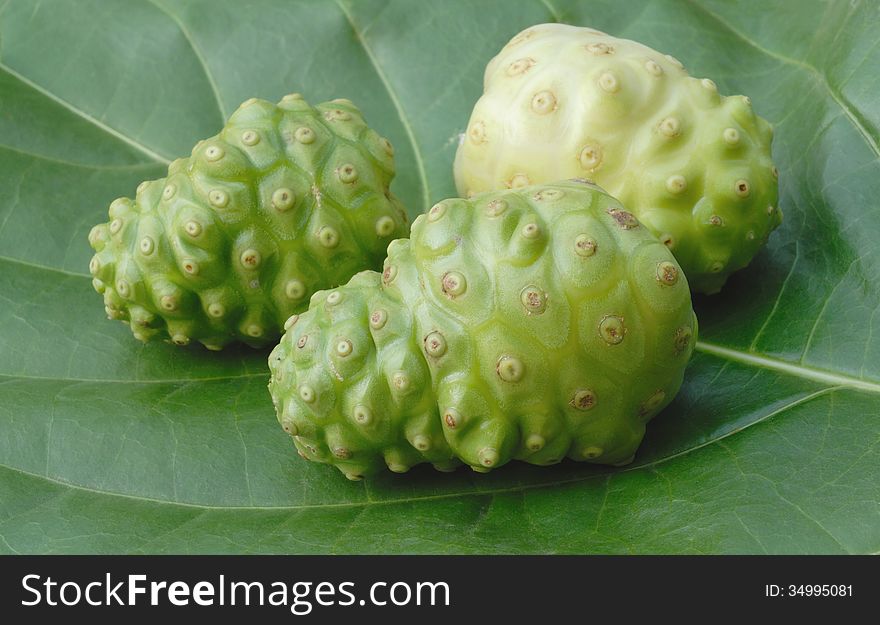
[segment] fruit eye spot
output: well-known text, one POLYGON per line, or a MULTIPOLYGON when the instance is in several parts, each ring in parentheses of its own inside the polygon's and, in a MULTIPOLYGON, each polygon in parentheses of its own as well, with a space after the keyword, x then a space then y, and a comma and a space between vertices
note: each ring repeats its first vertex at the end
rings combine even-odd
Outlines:
POLYGON ((659 127, 660 132, 665 136, 670 138, 680 135, 681 126, 680 121, 674 117, 668 117, 660 122, 659 127))
POLYGON ((397 371, 392 376, 392 384, 395 389, 401 392, 406 392, 410 389, 411 381, 409 377, 406 373, 402 371, 397 371))
POLYGON ((638 412, 639 416, 643 417, 646 416, 658 408, 664 400, 666 395, 662 389, 658 389, 641 405, 638 412))
POLYGON ((128 297, 130 293, 130 288, 128 283, 124 280, 119 280, 116 285, 116 289, 120 296, 124 297, 128 297))
POLYGON ((261 254, 256 249, 249 249, 241 253, 240 262, 243 267, 247 269, 255 269, 261 264, 261 254))
POLYGON ((444 336, 440 332, 435 331, 430 333, 424 338, 423 343, 425 352, 430 356, 437 358, 443 356, 447 350, 447 343, 444 336))
POLYGON ((662 67, 653 60, 647 60, 644 65, 645 69, 651 74, 655 76, 660 76, 663 72, 662 67))
POLYGON ((664 261, 657 264, 656 274, 657 280, 664 285, 671 286, 677 283, 678 277, 678 269, 675 264, 669 261, 664 261))
POLYGON ((433 205, 428 214, 428 221, 435 222, 441 218, 445 214, 446 210, 446 206, 443 202, 433 205))
POLYGON ((596 395, 591 389, 580 389, 575 392, 568 405, 570 405, 578 410, 585 411, 592 409, 596 404, 596 395))
POLYGON ((498 451, 493 448, 484 448, 479 452, 478 457, 482 465, 488 467, 494 466, 499 460, 499 456, 498 451))
MULTIPOLYGON (((306 385, 302 385, 299 389, 300 398, 306 403, 313 403, 316 398, 314 390, 310 386, 306 385)), ((313 453, 315 453, 313 449, 313 453)))
POLYGON ((468 132, 468 136, 474 144, 478 145, 486 142, 486 132, 485 125, 481 120, 472 124, 468 132))
POLYGON ((534 239, 540 236, 540 229, 538 225, 534 223, 529 223, 524 226, 522 230, 522 236, 528 239, 534 239))
POLYGON ((457 427, 461 422, 461 416, 459 412, 453 408, 448 408, 444 413, 443 418, 445 423, 449 428, 453 429, 457 427))
POLYGON ((549 90, 545 90, 537 93, 533 96, 531 103, 531 107, 534 112, 540 115, 549 114, 556 110, 557 106, 557 100, 555 95, 549 90))
POLYGON ((441 288, 442 292, 451 298, 454 298, 461 295, 467 291, 467 283, 464 275, 456 271, 452 271, 444 274, 441 280, 441 288))
POLYGON ((639 222, 633 214, 627 211, 617 208, 609 208, 606 212, 615 220, 618 226, 625 230, 633 229, 639 226, 639 222))
POLYGON ((386 311, 382 310, 376 310, 371 313, 369 322, 371 327, 376 330, 381 329, 385 326, 388 316, 386 311))
POLYGON ((241 136, 241 140, 245 145, 252 146, 258 144, 260 140, 260 137, 258 133, 252 130, 248 130, 243 132, 241 136))
POLYGON ((486 205, 485 213, 490 217, 495 217, 500 215, 506 211, 508 205, 506 201, 502 199, 498 198, 491 201, 486 205))
POLYGON ((591 53, 595 55, 609 55, 614 53, 614 46, 604 43, 600 42, 598 43, 592 43, 585 46, 586 50, 591 53))
POLYGON ((528 315, 537 315, 541 314, 546 310, 547 294, 541 289, 534 285, 529 285, 522 290, 520 296, 521 303, 528 315))
POLYGON ((505 355, 500 358, 496 364, 496 372, 500 379, 507 382, 518 382, 523 378, 525 371, 525 367, 521 360, 513 356, 505 355))
POLYGON ((285 284, 285 295, 290 299, 297 300, 303 297, 305 293, 305 286, 300 280, 292 279, 285 284))
POLYGON ((155 245, 153 239, 149 237, 144 237, 140 242, 140 248, 141 252, 145 255, 151 255, 155 248, 155 245))
POLYGON ((600 88, 609 93, 616 93, 620 88, 619 80, 617 78, 612 72, 604 72, 599 79, 599 84, 600 88))
POLYGON ((690 328, 686 327, 681 327, 676 332, 674 336, 674 348, 676 354, 680 354, 686 350, 690 344, 692 336, 692 332, 690 328))
POLYGON ((326 248, 333 248, 337 246, 339 242, 339 234, 335 229, 329 226, 323 226, 318 232, 317 238, 321 245, 326 248))
POLYGON ((383 270, 382 278, 385 285, 389 284, 396 278, 397 274, 397 267, 394 265, 386 265, 383 270))
POLYGON ((376 234, 381 237, 385 237, 389 236, 393 233, 395 226, 394 220, 388 216, 383 216, 377 220, 375 226, 376 234))
POLYGON ((311 129, 307 127, 300 127, 294 132, 294 137, 299 143, 307 145, 313 143, 316 137, 315 132, 311 129))
POLYGON ((515 61, 509 65, 506 71, 507 75, 512 76, 523 74, 529 70, 535 63, 534 59, 527 57, 526 58, 522 58, 515 61))
POLYGON ((587 144, 581 151, 578 158, 581 165, 585 170, 591 171, 596 169, 601 164, 603 155, 601 147, 594 144, 587 144))
POLYGON ((589 257, 594 255, 597 249, 597 244, 595 240, 586 234, 579 234, 574 242, 575 252, 580 256, 585 257, 589 257))
POLYGON ((220 208, 226 207, 229 201, 229 196, 224 190, 216 189, 209 192, 208 197, 210 203, 214 206, 220 208))
POLYGON ((583 457, 587 459, 593 459, 599 457, 603 452, 602 448, 593 446, 591 446, 584 449, 582 453, 583 457))
POLYGON ((606 315, 600 322, 598 326, 599 334, 604 341, 610 345, 617 345, 623 341, 626 333, 626 329, 622 318, 614 315, 606 315))
POLYGON ((668 178, 666 182, 666 189, 671 193, 676 195, 684 192, 687 188, 687 182, 684 176, 680 175, 673 175, 668 178))
POLYGON ((371 413, 367 407, 362 405, 359 405, 355 407, 353 415, 356 422, 362 425, 368 424, 371 420, 371 413))
POLYGON ((358 180, 358 173, 355 167, 350 164, 345 164, 337 169, 337 175, 340 181, 344 183, 352 183, 358 180))
POLYGON ((537 434, 531 434, 527 439, 525 444, 527 448, 531 451, 535 452, 539 451, 543 448, 546 443, 545 438, 537 434))
POLYGON ((277 210, 282 212, 290 209, 295 204, 295 196, 292 190, 286 187, 282 187, 274 191, 271 198, 272 205, 277 210))
POLYGON ((530 185, 530 180, 527 175, 522 173, 518 173, 513 176, 507 183, 508 188, 519 188, 530 185))
POLYGON ((548 188, 546 189, 542 189, 537 192, 532 196, 535 201, 552 201, 557 200, 561 198, 565 195, 563 191, 558 189, 548 188))
POLYGON ((740 138, 739 133, 735 128, 726 128, 723 132, 723 138, 726 143, 730 145, 734 145, 738 144, 740 138))
POLYGON ((351 341, 347 340, 342 340, 337 343, 336 350, 337 355, 341 357, 346 357, 352 353, 353 347, 351 341))
POLYGON ((351 119, 351 115, 347 112, 340 109, 332 109, 324 112, 324 118, 329 121, 345 121, 351 119))
POLYGON ((215 162, 223 158, 225 152, 220 146, 213 145, 206 148, 204 152, 205 158, 210 162, 215 162))

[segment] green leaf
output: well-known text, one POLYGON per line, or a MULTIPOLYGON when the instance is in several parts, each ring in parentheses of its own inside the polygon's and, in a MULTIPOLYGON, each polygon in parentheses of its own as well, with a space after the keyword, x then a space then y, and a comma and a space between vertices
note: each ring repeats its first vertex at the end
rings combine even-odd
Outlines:
POLYGON ((0 552, 141 552, 718 553, 880 553, 880 214, 876 181, 880 179, 880 48, 875 44, 880 16, 875 2, 652 0, 637 2, 558 0, 332 1, 0 0, 0 552), (312 101, 350 97, 397 148, 398 175, 394 187, 414 215, 453 192, 451 165, 458 137, 480 92, 483 67, 500 46, 525 26, 548 21, 588 25, 647 44, 682 59, 694 75, 712 77, 723 94, 748 93, 757 111, 775 124, 774 158, 779 167, 784 223, 750 267, 734 276, 721 295, 696 298, 702 337, 680 396, 653 424, 634 464, 622 470, 567 463, 550 469, 514 464, 485 476, 463 471, 448 475, 423 468, 351 484, 332 468, 301 461, 278 425, 268 395, 266 353, 240 348, 217 354, 159 344, 139 345, 121 323, 107 321, 88 277, 88 232, 116 196, 130 195, 139 181, 163 176, 167 163, 218 130, 229 112, 249 96, 275 99, 296 90, 312 101))

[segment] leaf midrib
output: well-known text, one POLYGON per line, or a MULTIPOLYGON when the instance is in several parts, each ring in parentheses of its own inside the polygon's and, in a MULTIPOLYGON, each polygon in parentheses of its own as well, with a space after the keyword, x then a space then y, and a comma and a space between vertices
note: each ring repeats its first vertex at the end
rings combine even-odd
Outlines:
POLYGON ((836 374, 800 364, 795 364, 779 359, 774 358, 755 352, 748 352, 730 348, 704 341, 698 341, 695 347, 697 351, 723 359, 787 374, 807 380, 833 385, 838 387, 880 394, 880 383, 873 382, 841 374, 836 374))
POLYGON ((0 61, 0 71, 4 71, 24 84, 43 95, 55 103, 78 116, 94 126, 148 156, 154 161, 166 165, 170 164, 171 159, 158 153, 132 138, 104 123, 93 116, 53 93, 44 87, 36 83, 0 61))

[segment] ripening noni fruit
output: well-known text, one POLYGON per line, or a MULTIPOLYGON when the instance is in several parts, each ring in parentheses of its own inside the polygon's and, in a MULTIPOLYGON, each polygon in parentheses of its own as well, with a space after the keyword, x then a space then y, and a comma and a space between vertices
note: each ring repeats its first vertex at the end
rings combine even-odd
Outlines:
POLYGON ((314 294, 308 312, 289 318, 286 333, 270 357, 271 391, 279 420, 305 459, 333 464, 353 480, 385 467, 400 473, 423 461, 448 471, 463 463, 483 472, 517 459, 542 466, 566 459, 621 465, 630 462, 644 435, 646 423, 673 399, 679 389, 698 332, 687 282, 672 254, 621 203, 583 180, 485 193, 472 199, 446 199, 415 220, 410 238, 392 241, 382 272, 360 272, 344 286, 314 294))
POLYGON ((516 35, 485 68, 483 95, 476 104, 456 156, 455 175, 458 192, 464 197, 488 191, 583 176, 596 182, 635 213, 642 224, 672 250, 695 292, 717 292, 731 273, 746 266, 781 220, 776 169, 771 160, 772 126, 754 113, 748 96, 721 96, 713 80, 690 77, 678 60, 634 41, 619 39, 591 29, 558 24, 542 24, 516 35))
POLYGON ((96 253, 89 264, 95 289, 103 295, 108 316, 128 323, 135 337, 143 341, 158 337, 183 346, 195 340, 214 350, 236 340, 255 346, 276 342, 285 320, 293 313, 305 309, 313 292, 343 283, 360 270, 380 267, 389 241, 407 234, 406 212, 388 188, 394 175, 392 144, 367 126, 358 110, 349 100, 336 100, 313 107, 295 93, 275 104, 254 98, 241 105, 218 135, 197 144, 189 157, 171 162, 166 179, 142 182, 135 199, 119 198, 110 205, 110 221, 94 227, 88 238, 96 253))

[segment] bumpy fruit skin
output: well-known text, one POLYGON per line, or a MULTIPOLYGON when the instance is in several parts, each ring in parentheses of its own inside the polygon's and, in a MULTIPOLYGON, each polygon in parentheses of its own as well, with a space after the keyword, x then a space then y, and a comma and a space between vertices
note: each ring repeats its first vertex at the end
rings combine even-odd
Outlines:
POLYGON ((620 465, 630 462, 644 435, 646 422, 670 402, 678 390, 698 331, 687 282, 669 250, 614 199, 585 181, 572 181, 442 201, 413 222, 411 238, 391 242, 383 272, 359 272, 346 286, 314 294, 308 312, 288 319, 286 333, 269 358, 272 375, 269 387, 281 423, 305 459, 333 464, 353 480, 385 467, 400 473, 421 462, 431 462, 438 470, 451 470, 462 463, 483 472, 515 459, 544 466, 567 458, 620 465))
POLYGON ((717 293, 731 273, 746 266, 781 220, 776 169, 771 161, 772 126, 754 113, 746 96, 721 97, 713 80, 691 78, 677 60, 636 42, 615 38, 595 30, 559 24, 543 24, 528 29, 515 36, 485 68, 484 93, 477 103, 455 158, 455 176, 458 192, 465 197, 485 191, 553 181, 568 177, 584 177, 595 181, 624 204, 673 251, 695 292, 717 293))
POLYGON ((241 105, 218 135, 196 144, 190 157, 172 162, 166 178, 140 184, 135 199, 119 198, 110 205, 110 222, 93 227, 88 239, 96 252, 90 264, 94 288, 103 295, 108 316, 128 323, 135 337, 143 341, 159 336, 182 346, 197 340, 213 351, 237 340, 257 347, 276 341, 290 314, 305 309, 313 292, 343 283, 360 270, 380 267, 389 241, 407 234, 407 214, 388 188, 394 175, 393 150, 389 142, 367 126, 358 110, 349 100, 335 100, 312 107, 296 93, 276 104, 252 98, 241 105))

